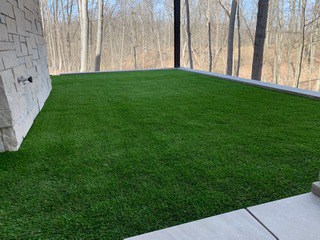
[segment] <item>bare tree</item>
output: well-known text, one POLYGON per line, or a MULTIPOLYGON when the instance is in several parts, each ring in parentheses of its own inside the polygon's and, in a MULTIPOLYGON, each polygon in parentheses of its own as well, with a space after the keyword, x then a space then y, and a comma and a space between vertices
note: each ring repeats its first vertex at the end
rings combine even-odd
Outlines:
POLYGON ((257 21, 255 38, 254 49, 254 53, 252 66, 252 70, 251 79, 257 80, 261 81, 263 62, 263 55, 265 38, 266 34, 266 30, 268 15, 269 0, 259 0, 258 5, 258 10, 257 21))
MULTIPOLYGON (((173 63, 173 23, 173 0, 162 0, 161 4, 155 0, 120 0, 104 1, 103 8, 103 17, 99 12, 99 0, 40 0, 43 23, 43 29, 46 37, 48 58, 51 73, 78 71, 86 63, 91 63, 92 69, 96 70, 96 60, 100 62, 100 70, 113 70, 143 68, 171 67, 173 63), (83 35, 83 22, 88 24, 89 33, 83 35), (86 8, 81 5, 87 5, 87 21, 83 21, 83 12, 86 8), (84 51, 88 47, 86 60, 81 61, 84 51), (103 20, 102 29, 99 25, 99 15, 103 20), (83 46, 83 39, 88 39, 87 43, 83 46), (75 9, 80 6, 79 11, 75 9)), ((189 67, 190 61, 193 68, 221 73, 226 73, 228 62, 232 65, 232 74, 239 77, 250 78, 252 74, 252 50, 254 46, 258 7, 257 0, 246 1, 242 4, 237 0, 237 8, 234 27, 234 42, 229 36, 230 14, 232 10, 232 0, 187 0, 187 6, 182 8, 182 28, 186 32, 182 36, 182 64, 189 67), (228 58, 228 39, 232 58, 228 58)), ((318 71, 320 63, 320 22, 319 18, 320 12, 319 6, 320 0, 269 0, 269 11, 263 55, 261 81, 268 81, 307 89, 320 90, 320 84, 318 71)))
POLYGON ((235 23, 237 8, 238 1, 236 0, 232 0, 231 11, 229 17, 230 17, 229 21, 229 25, 228 44, 228 48, 227 61, 227 65, 226 74, 228 75, 232 75, 233 65, 233 53, 234 37, 235 23))
POLYGON ((191 69, 193 69, 193 65, 192 48, 191 30, 190 23, 190 11, 189 0, 185 0, 186 14, 186 31, 188 42, 188 47, 189 61, 189 65, 191 69))
POLYGON ((297 70, 295 86, 295 87, 299 88, 301 73, 303 61, 303 56, 305 48, 305 44, 306 26, 307 26, 306 21, 306 8, 307 0, 302 0, 301 7, 301 42, 297 60, 297 70))
POLYGON ((238 77, 240 72, 241 60, 241 31, 240 26, 241 28, 240 13, 240 2, 238 2, 237 15, 237 22, 238 38, 238 57, 236 73, 235 75, 238 77))
POLYGON ((207 22, 208 40, 208 71, 211 72, 212 72, 213 57, 212 50, 211 30, 211 10, 210 12, 211 3, 210 5, 211 0, 207 0, 207 5, 206 18, 207 22))
POLYGON ((103 30, 103 11, 104 1, 102 0, 98 0, 98 18, 97 37, 96 49, 95 64, 95 71, 100 71, 101 59, 102 46, 103 30))
POLYGON ((72 70, 71 69, 72 63, 71 64, 72 59, 72 55, 71 38, 71 26, 72 22, 73 8, 74 0, 70 0, 72 1, 66 3, 67 21, 67 25, 69 26, 67 29, 67 34, 66 39, 67 49, 68 55, 67 53, 68 61, 68 71, 72 70))
POLYGON ((318 79, 316 80, 315 91, 320 91, 320 65, 319 63, 318 74, 318 79))
POLYGON ((78 0, 79 16, 80 20, 81 36, 81 62, 80 71, 83 72, 87 71, 88 57, 88 46, 89 48, 88 42, 89 38, 88 9, 88 0, 78 0))

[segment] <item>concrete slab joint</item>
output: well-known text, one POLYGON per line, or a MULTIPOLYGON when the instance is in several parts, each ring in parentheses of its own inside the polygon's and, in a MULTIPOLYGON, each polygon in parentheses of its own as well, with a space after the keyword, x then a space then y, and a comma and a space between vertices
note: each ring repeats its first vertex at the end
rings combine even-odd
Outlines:
POLYGON ((275 240, 277 239, 258 222, 244 209, 241 209, 236 211, 211 217, 188 223, 153 232, 125 239, 126 240, 155 240, 153 239, 162 240, 194 240, 192 239, 203 240, 219 239, 224 240, 226 239, 231 240, 254 240, 258 239, 263 240, 275 240))
POLYGON ((39 0, 28 1, 22 0, 0 0, 0 152, 5 151, 13 151, 18 150, 39 111, 39 102, 42 107, 50 93, 51 89, 51 82, 48 69, 44 38, 41 27, 41 19, 39 5, 39 0), (34 82, 18 82, 19 77, 27 78, 32 77, 34 82))
MULTIPOLYGON (((234 240, 248 239, 299 240, 320 239, 320 198, 311 193, 299 195, 271 202, 211 217, 156 231, 125 239, 126 240, 176 240, 191 240, 195 239, 200 240, 223 239, 234 240)), ((317 182, 312 186, 319 190, 320 182, 317 182)))

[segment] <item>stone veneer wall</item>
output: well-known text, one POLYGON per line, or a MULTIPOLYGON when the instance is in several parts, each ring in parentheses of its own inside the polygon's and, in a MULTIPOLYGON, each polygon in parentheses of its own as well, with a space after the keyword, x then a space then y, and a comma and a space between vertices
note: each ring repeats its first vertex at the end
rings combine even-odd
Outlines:
POLYGON ((18 150, 24 138, 32 125, 34 120, 44 104, 51 91, 51 81, 49 76, 45 44, 42 28, 39 3, 39 0, 0 0, 0 151, 13 151, 18 150), (27 78, 31 76, 33 79, 33 83, 27 82, 26 84, 18 82, 17 78, 21 76, 27 78))

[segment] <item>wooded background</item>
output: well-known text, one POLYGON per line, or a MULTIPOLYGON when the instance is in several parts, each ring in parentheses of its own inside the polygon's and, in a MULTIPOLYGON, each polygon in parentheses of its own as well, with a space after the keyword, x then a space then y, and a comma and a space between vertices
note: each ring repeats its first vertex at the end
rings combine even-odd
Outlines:
MULTIPOLYGON (((236 76, 255 79, 264 81, 318 91, 320 90, 320 0, 195 0, 181 0, 182 17, 181 52, 181 60, 182 66, 236 76), (260 61, 262 67, 258 66, 260 61)), ((173 67, 173 45, 174 41, 173 28, 173 0, 40 0, 43 22, 43 26, 46 38, 51 73, 86 71, 143 69, 154 68, 173 67)))

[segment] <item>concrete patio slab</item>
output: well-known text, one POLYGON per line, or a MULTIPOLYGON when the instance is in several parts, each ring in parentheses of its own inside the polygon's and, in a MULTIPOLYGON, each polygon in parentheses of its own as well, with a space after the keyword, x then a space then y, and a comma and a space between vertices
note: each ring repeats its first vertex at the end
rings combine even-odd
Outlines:
POLYGON ((307 193, 293 197, 264 204, 252 207, 248 209, 260 222, 281 240, 313 240, 320 239, 320 198, 311 193, 307 193))
POLYGON ((210 240, 214 239, 221 240, 273 240, 277 239, 254 218, 246 210, 242 209, 236 211, 188 223, 149 233, 126 239, 127 240, 210 240))

